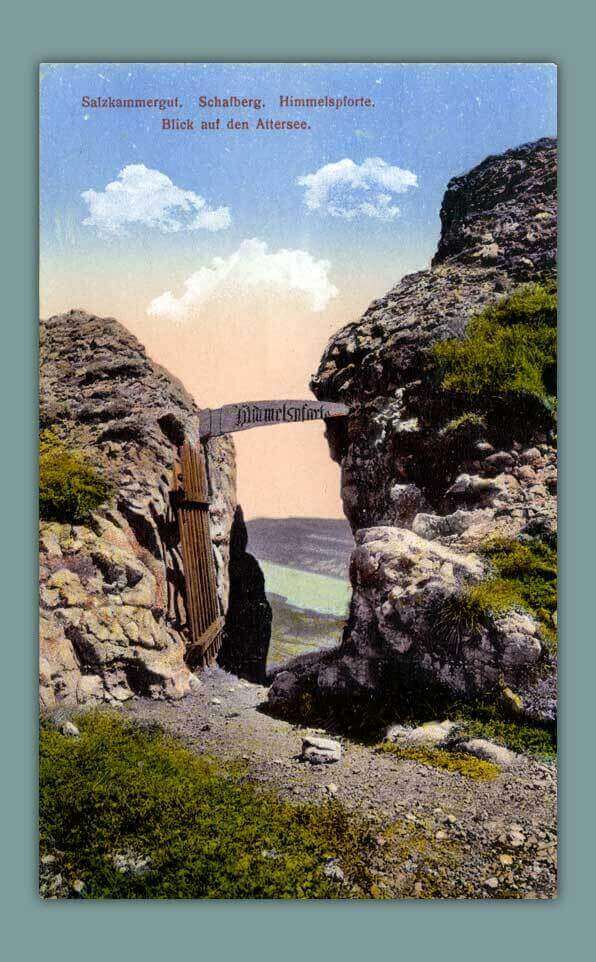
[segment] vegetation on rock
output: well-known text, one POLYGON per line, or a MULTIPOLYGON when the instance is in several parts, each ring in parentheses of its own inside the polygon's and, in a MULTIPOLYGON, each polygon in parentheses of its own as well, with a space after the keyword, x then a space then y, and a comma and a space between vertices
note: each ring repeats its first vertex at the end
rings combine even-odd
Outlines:
POLYGON ((467 431, 473 433, 480 431, 486 428, 486 421, 483 416, 472 412, 467 412, 448 422, 443 429, 444 433, 451 434, 456 432, 467 431))
POLYGON ((447 641, 457 646, 466 635, 477 631, 488 623, 489 616, 515 608, 525 610, 534 616, 539 623, 543 640, 551 647, 556 644, 556 633, 553 620, 557 606, 557 557, 556 548, 537 538, 518 539, 495 537, 486 542, 479 552, 490 562, 491 576, 475 585, 467 586, 460 594, 452 596, 441 605, 437 618, 442 632, 447 641))
POLYGON ((432 349, 436 377, 442 390, 460 398, 463 405, 475 404, 477 416, 492 408, 496 399, 514 400, 529 396, 538 399, 549 410, 554 410, 556 387, 557 293, 551 284, 531 284, 522 286, 509 296, 488 307, 470 321, 464 337, 437 342, 432 349))
POLYGON ((41 520, 64 523, 80 524, 89 520, 91 513, 107 501, 111 495, 112 489, 110 484, 96 467, 92 465, 83 453, 70 447, 60 440, 52 430, 44 429, 40 436, 39 479, 39 507, 41 520))
POLYGON ((241 766, 226 767, 205 756, 198 756, 156 728, 140 728, 111 713, 93 712, 77 719, 81 737, 69 739, 48 724, 42 726, 40 745, 40 853, 55 855, 62 878, 83 880, 85 898, 333 898, 349 893, 353 897, 367 897, 373 882, 368 865, 373 840, 365 824, 349 814, 335 801, 319 805, 292 805, 250 783, 241 766), (325 869, 338 860, 345 882, 325 869))
POLYGON ((493 763, 475 757, 463 752, 452 751, 431 747, 406 747, 390 742, 384 742, 377 747, 379 752, 393 755, 402 760, 406 760, 456 773, 477 780, 491 780, 497 777, 500 773, 499 767, 493 763))
POLYGON ((557 608, 557 551, 555 546, 537 538, 530 538, 523 540, 503 538, 493 538, 485 544, 482 552, 489 561, 496 575, 492 583, 505 585, 517 597, 514 603, 529 611, 540 623, 542 636, 550 644, 556 644, 556 632, 554 628, 554 618, 557 608))
POLYGON ((492 741, 518 753, 533 755, 543 758, 555 759, 557 742, 555 727, 511 717, 510 707, 497 697, 469 699, 462 699, 455 696, 447 689, 437 686, 428 686, 425 690, 402 694, 401 712, 392 714, 392 722, 415 727, 438 718, 448 719, 458 724, 458 737, 463 739, 482 738, 492 741))
POLYGON ((489 703, 467 706, 463 711, 463 726, 459 733, 466 738, 480 738, 495 742, 517 753, 533 755, 546 759, 556 759, 556 737, 554 731, 544 727, 516 721, 502 717, 495 705, 489 703))

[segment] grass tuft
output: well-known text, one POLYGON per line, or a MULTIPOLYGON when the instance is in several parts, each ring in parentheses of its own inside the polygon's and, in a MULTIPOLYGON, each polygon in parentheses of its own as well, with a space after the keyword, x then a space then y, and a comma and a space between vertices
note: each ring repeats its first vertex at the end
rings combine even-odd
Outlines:
POLYGON ((436 624, 446 643, 457 649, 466 636, 472 635, 488 624, 490 616, 516 608, 529 612, 539 622, 542 639, 551 650, 556 646, 555 614, 557 607, 557 549, 536 538, 521 540, 494 537, 481 546, 480 553, 490 564, 492 574, 478 584, 465 586, 459 594, 451 596, 436 611, 436 624))
POLYGON ((432 352, 438 380, 442 389, 468 399, 477 398, 481 408, 483 399, 489 401, 497 397, 508 397, 512 400, 521 395, 535 396, 553 408, 556 384, 557 296, 551 285, 531 284, 522 287, 472 319, 463 338, 445 340, 434 345, 432 352))
POLYGON ((474 412, 464 412, 464 413, 448 422, 443 429, 444 434, 452 434, 456 432, 466 432, 474 434, 478 434, 487 428, 486 418, 483 416, 474 412))

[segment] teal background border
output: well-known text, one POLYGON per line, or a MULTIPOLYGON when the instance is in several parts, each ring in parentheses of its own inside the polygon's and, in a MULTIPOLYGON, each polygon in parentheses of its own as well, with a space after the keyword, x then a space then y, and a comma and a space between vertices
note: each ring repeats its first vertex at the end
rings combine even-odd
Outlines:
POLYGON ((365 4, 305 0, 291 8, 280 3, 204 4, 104 1, 92 4, 54 0, 41 6, 28 1, 3 12, 5 50, 0 61, 3 146, 0 155, 4 201, 2 206, 1 379, 3 534, 0 554, 2 598, 2 786, 0 790, 2 843, 0 850, 2 942, 6 958, 81 959, 167 958, 186 950, 194 957, 266 959, 413 957, 417 959, 583 958, 593 941, 590 914, 594 884, 594 839, 593 704, 595 634, 592 621, 594 519, 592 482, 595 472, 593 440, 595 328, 593 317, 594 159, 596 147, 593 120, 593 18, 585 2, 428 2, 403 6, 370 0, 365 4), (37 68, 40 62, 96 60, 357 61, 546 61, 559 63, 560 208, 561 328, 561 651, 561 894, 558 902, 310 903, 40 903, 35 892, 35 683, 36 560, 35 545, 37 233, 37 68))

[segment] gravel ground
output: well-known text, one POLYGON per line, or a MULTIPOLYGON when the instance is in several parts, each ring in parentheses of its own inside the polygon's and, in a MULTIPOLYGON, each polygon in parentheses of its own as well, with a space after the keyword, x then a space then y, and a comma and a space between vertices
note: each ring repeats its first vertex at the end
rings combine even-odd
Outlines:
POLYGON ((282 797, 296 801, 319 802, 333 797, 370 820, 377 841, 373 865, 379 881, 375 897, 404 898, 555 898, 556 890, 556 768, 523 755, 494 781, 477 781, 464 776, 375 752, 374 748, 343 737, 342 760, 332 765, 312 765, 299 759, 304 734, 325 734, 319 729, 307 729, 269 716, 262 710, 268 689, 239 679, 217 668, 201 674, 202 687, 180 703, 137 699, 128 703, 125 712, 140 720, 154 722, 179 737, 192 749, 224 759, 243 761, 252 780, 274 787, 282 797))

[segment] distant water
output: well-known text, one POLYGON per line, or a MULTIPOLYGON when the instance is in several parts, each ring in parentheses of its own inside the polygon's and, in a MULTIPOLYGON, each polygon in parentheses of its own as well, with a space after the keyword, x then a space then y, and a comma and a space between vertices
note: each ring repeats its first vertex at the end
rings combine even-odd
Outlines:
POLYGON ((259 559, 259 564, 264 574, 266 591, 284 597, 288 604, 296 608, 342 618, 347 617, 351 595, 351 585, 344 579, 299 570, 259 559))
POLYGON ((354 541, 349 524, 346 519, 302 518, 258 518, 247 521, 248 551, 257 558, 278 565, 307 572, 347 580, 350 556, 354 548, 354 541))

